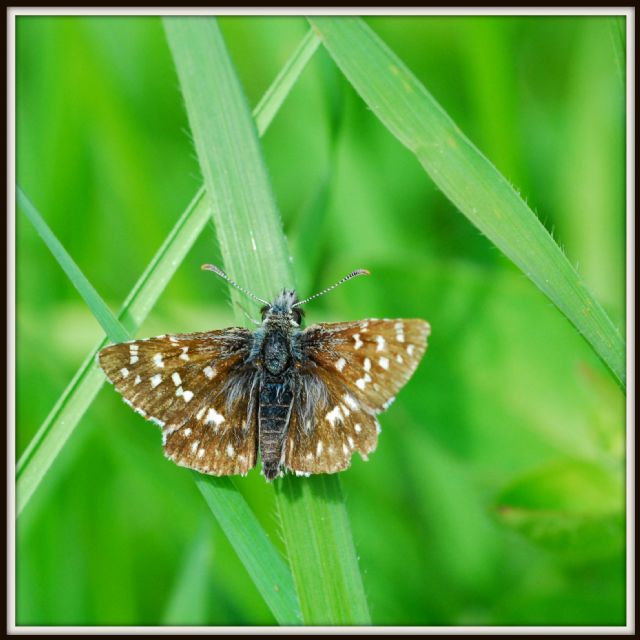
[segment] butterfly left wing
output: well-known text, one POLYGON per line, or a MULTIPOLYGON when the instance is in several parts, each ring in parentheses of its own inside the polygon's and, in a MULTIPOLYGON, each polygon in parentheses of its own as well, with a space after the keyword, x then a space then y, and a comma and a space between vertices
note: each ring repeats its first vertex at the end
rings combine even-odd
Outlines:
POLYGON ((298 474, 335 473, 349 467, 353 453, 357 450, 364 459, 376 448, 379 424, 373 412, 364 407, 341 381, 327 372, 312 365, 306 367, 302 365, 296 377, 296 393, 284 450, 284 466, 298 474))
POLYGON ((216 475, 244 473, 255 464, 256 447, 255 422, 251 417, 253 394, 241 392, 250 389, 255 377, 255 368, 243 364, 252 346, 252 333, 246 329, 235 328, 219 331, 165 336, 111 345, 99 353, 100 365, 123 398, 135 411, 162 427, 165 453, 178 464, 216 475), (227 452, 226 456, 216 456, 221 451, 227 452))
POLYGON ((425 351, 430 328, 424 320, 366 320, 359 322, 317 324, 300 333, 297 349, 303 356, 298 368, 297 381, 297 392, 285 449, 285 466, 299 473, 332 473, 348 468, 353 452, 358 451, 364 459, 375 449, 380 429, 376 414, 386 409, 400 389, 410 378, 425 351))

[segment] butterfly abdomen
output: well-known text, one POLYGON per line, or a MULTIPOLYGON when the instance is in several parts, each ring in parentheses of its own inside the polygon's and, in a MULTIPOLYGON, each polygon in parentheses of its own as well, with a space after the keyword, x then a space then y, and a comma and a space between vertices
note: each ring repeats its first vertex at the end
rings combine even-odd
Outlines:
POLYGON ((293 392, 290 382, 290 378, 285 374, 278 376, 272 376, 265 373, 261 382, 259 396, 259 447, 262 458, 264 477, 271 481, 278 475, 281 463, 284 444, 289 424, 293 399, 293 392))

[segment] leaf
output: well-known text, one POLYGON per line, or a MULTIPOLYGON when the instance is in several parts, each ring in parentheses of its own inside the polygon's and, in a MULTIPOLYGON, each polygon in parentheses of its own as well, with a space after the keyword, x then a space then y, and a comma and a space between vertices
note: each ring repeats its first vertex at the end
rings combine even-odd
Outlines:
MULTIPOLYGON (((244 96, 215 21, 196 18, 166 18, 165 27, 176 65, 202 172, 214 206, 214 219, 225 266, 231 277, 261 296, 272 295, 284 286, 292 286, 293 280, 288 251, 255 131, 244 96)), ((369 617, 345 506, 337 476, 329 476, 322 479, 285 478, 283 491, 277 491, 277 500, 289 561, 294 576, 304 622, 308 624, 368 624, 369 617), (322 535, 317 535, 312 527, 323 521, 322 535), (325 566, 333 567, 335 573, 327 575, 325 566), (308 517, 300 520, 296 517, 302 510, 308 517)))
POLYGON ((609 368, 621 386, 625 388, 625 345, 616 328, 548 232, 510 184, 466 137, 437 102, 402 62, 372 31, 360 18, 310 18, 310 22, 333 59, 366 103, 393 135, 412 151, 435 183, 460 211, 530 278, 573 324, 609 368))
POLYGON ((113 342, 121 342, 129 339, 127 332, 122 328, 113 314, 87 279, 49 227, 49 226, 18 185, 17 190, 17 198, 19 205, 64 271, 103 328, 105 332, 113 342))
POLYGON ((620 552, 624 545, 624 484, 622 474, 617 474, 593 462, 581 460, 562 460, 534 471, 515 481, 502 492, 497 502, 497 515, 502 524, 520 533, 534 543, 546 549, 561 554, 572 561, 588 561, 610 556, 620 552))

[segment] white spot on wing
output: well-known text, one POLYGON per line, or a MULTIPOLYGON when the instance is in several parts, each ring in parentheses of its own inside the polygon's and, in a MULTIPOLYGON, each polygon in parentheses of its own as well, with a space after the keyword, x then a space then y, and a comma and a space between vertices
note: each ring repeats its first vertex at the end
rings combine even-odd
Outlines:
POLYGON ((350 451, 348 447, 344 442, 343 444, 343 451, 345 455, 347 455, 351 452, 350 451))
POLYGON ((234 447, 230 444, 229 443, 226 449, 226 452, 228 456, 229 457, 233 457, 235 453, 234 447))
POLYGON ((136 375, 134 382, 135 385, 138 385, 141 381, 141 377, 138 375, 136 375))
POLYGON ((323 450, 323 443, 320 439, 320 441, 318 441, 316 451, 316 456, 320 456, 323 450))
POLYGON ((370 371, 371 367, 371 361, 369 358, 365 358, 364 363, 364 368, 365 372, 366 372, 370 371))
POLYGON ((225 419, 224 416, 216 411, 214 407, 210 407, 205 420, 206 425, 207 424, 215 423, 217 427, 218 426, 223 423, 225 419))
POLYGON ((128 377, 129 373, 129 371, 127 368, 123 368, 119 371, 123 378, 124 378, 128 377))
POLYGON ((191 445, 191 452, 194 453, 197 451, 200 442, 198 441, 200 440, 195 440, 191 445))
POLYGON ((203 369, 203 370, 204 375, 210 380, 214 378, 215 373, 213 368, 209 366, 208 366, 203 369))
POLYGON ((413 356, 414 350, 414 345, 411 344, 407 346, 406 350, 409 356, 413 356))
POLYGON ((362 390, 364 390, 366 386, 367 383, 371 382, 372 379, 368 373, 365 373, 364 377, 357 380, 356 381, 356 386, 362 390))
POLYGON ((171 376, 175 386, 179 386, 183 383, 182 382, 181 378, 178 372, 174 372, 171 376))
POLYGON ((189 390, 185 390, 183 393, 183 397, 184 401, 188 403, 193 397, 193 392, 189 390))
POLYGON ((379 360, 379 364, 383 369, 388 370, 389 368, 389 359, 385 357, 380 357, 379 360))
POLYGON ((192 432, 192 430, 191 428, 187 428, 183 430, 182 434, 186 437, 190 436, 192 432))
POLYGON ((377 336, 376 338, 377 346, 376 351, 379 352, 383 351, 385 347, 386 342, 383 336, 377 336))
POLYGON ((197 456, 198 458, 202 458, 205 454, 205 450, 204 448, 200 448, 198 451, 197 456))
POLYGON ((162 354, 158 353, 155 353, 152 359, 155 366, 160 368, 164 367, 164 364, 162 354))
POLYGON ((362 426, 358 423, 357 423, 354 425, 354 429, 356 433, 360 433, 362 430, 362 426))
POLYGON ((359 406, 358 402, 349 394, 345 394, 343 397, 344 402, 353 410, 358 410, 359 406))
POLYGON ((341 357, 335 364, 336 368, 339 372, 342 372, 346 364, 346 362, 345 358, 341 357))
POLYGON ((137 355, 131 355, 130 360, 130 364, 132 365, 138 362, 139 358, 137 355))
POLYGON ((189 348, 188 346, 186 347, 182 347, 182 352, 180 356, 179 356, 181 360, 189 361, 190 358, 189 357, 187 354, 189 348))
POLYGON ((150 378, 150 382, 152 387, 153 388, 157 387, 161 382, 163 377, 159 374, 157 374, 150 378))
POLYGON ((339 406, 336 405, 333 410, 326 414, 326 418, 332 426, 335 426, 337 421, 341 422, 343 421, 343 417, 339 406))
POLYGON ((352 336, 355 342, 354 348, 356 349, 356 350, 362 347, 364 343, 362 341, 360 338, 360 334, 358 333, 357 333, 352 336))

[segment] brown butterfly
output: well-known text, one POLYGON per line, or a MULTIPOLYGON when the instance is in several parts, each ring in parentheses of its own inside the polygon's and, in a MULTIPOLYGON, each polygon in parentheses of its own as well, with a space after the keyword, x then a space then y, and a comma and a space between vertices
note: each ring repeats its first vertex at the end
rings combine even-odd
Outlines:
POLYGON ((263 305, 261 326, 254 331, 242 328, 163 336, 111 345, 99 353, 100 365, 125 401, 138 413, 162 427, 165 455, 179 465, 217 476, 247 473, 256 463, 258 451, 262 459, 262 474, 270 481, 287 469, 301 475, 338 472, 347 468, 355 450, 365 459, 375 449, 380 428, 376 415, 388 408, 398 391, 412 375, 425 351, 431 326, 421 319, 369 319, 355 322, 323 323, 301 329, 303 314, 300 306, 358 275, 368 275, 368 270, 356 270, 325 290, 300 302, 294 291, 284 289, 271 304, 235 284, 223 271, 212 265, 203 265, 263 305))

